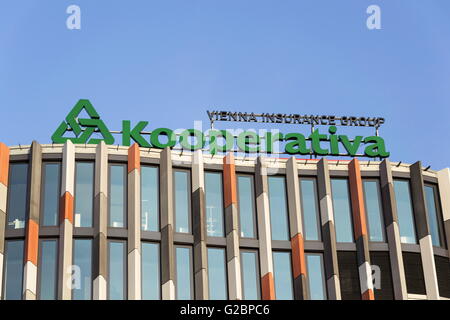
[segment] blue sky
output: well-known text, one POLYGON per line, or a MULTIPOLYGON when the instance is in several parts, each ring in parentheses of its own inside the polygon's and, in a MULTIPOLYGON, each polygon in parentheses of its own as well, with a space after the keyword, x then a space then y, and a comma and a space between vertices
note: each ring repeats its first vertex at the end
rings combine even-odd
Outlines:
MULTIPOLYGON (((150 121, 149 129, 157 127, 180 128, 192 127, 194 120, 208 120, 206 110, 217 107, 232 110, 310 114, 326 114, 386 117, 386 123, 379 132, 385 139, 393 161, 414 162, 419 160, 437 170, 450 165, 449 131, 450 99, 450 0, 285 0, 281 1, 255 0, 116 0, 112 1, 90 0, 2 0, 0 4, 0 95, 1 99, 0 140, 8 145, 28 144, 34 139, 47 144, 53 132, 79 98, 85 98, 91 101, 111 130, 120 129, 122 119, 150 121), (382 30, 368 30, 366 26, 366 8, 372 4, 380 5, 382 12, 382 30), (71 3, 81 7, 81 30, 67 30, 66 25, 66 9, 71 3)), ((281 130, 308 133, 309 127, 285 125, 281 130)), ((347 133, 357 135, 362 131, 353 128, 347 133)))

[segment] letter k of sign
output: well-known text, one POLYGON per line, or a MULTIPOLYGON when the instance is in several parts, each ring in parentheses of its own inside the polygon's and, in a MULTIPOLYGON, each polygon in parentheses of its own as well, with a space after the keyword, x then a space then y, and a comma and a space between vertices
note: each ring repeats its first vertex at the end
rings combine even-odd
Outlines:
POLYGON ((70 141, 76 144, 97 144, 102 141, 109 145, 114 143, 114 138, 92 105, 89 100, 80 99, 67 116, 61 123, 54 133, 51 138, 54 143, 65 143, 66 141, 70 141), (83 119, 78 118, 83 109, 84 109, 91 119, 83 119), (95 133, 99 133, 104 139, 90 138, 95 133), (74 133, 75 137, 64 137, 65 133, 71 131, 74 133))

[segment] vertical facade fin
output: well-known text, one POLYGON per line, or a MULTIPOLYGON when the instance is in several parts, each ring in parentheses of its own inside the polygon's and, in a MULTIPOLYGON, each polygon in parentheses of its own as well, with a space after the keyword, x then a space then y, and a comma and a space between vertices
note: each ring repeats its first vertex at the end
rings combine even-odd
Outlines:
POLYGON ((380 165, 380 169, 381 191, 383 207, 384 219, 386 227, 386 232, 389 249, 390 262, 392 274, 394 290, 394 295, 396 300, 407 300, 407 294, 406 281, 401 247, 399 226, 398 222, 397 209, 390 161, 385 158, 380 165))
POLYGON ((237 193, 237 181, 236 177, 234 156, 233 153, 228 153, 223 159, 223 184, 225 208, 225 218, 226 226, 225 230, 226 234, 228 279, 229 297, 232 300, 242 300, 242 295, 241 270, 240 265, 239 242, 239 223, 237 193))
POLYGON ((41 179, 42 157, 42 149, 40 144, 35 141, 33 141, 30 152, 30 169, 31 167, 29 189, 30 195, 28 217, 26 228, 25 241, 25 259, 23 283, 23 299, 28 300, 35 300, 37 295, 37 275, 38 255, 39 233, 40 198, 41 196, 41 179))
POLYGON ((10 151, 8 147, 4 144, 0 142, 0 300, 2 300, 3 276, 4 272, 3 271, 4 251, 5 241, 5 229, 6 223, 7 203, 8 185, 9 165, 10 151))
POLYGON ((207 267, 208 263, 207 258, 206 233, 206 216, 204 182, 204 175, 203 156, 201 150, 196 150, 192 156, 192 203, 193 225, 194 247, 194 274, 195 296, 195 300, 207 300, 209 297, 209 292, 207 272, 207 267))
POLYGON ((359 276, 360 280, 361 296, 363 300, 374 300, 373 282, 369 250, 369 246, 367 226, 362 181, 359 160, 354 158, 348 165, 349 175, 349 182, 352 208, 354 236, 356 242, 359 276))
POLYGON ((140 200, 141 190, 140 150, 138 144, 134 143, 128 150, 128 174, 127 178, 128 186, 127 190, 128 222, 128 249, 127 253, 128 267, 128 299, 133 300, 141 300, 141 215, 141 204, 140 200))
POLYGON ((411 186, 411 191, 416 228, 419 241, 422 262, 427 296, 428 299, 436 300, 439 299, 439 291, 436 272, 434 254, 428 219, 427 207, 425 202, 424 183, 422 172, 422 166, 420 161, 410 166, 411 186))
POLYGON ((64 145, 63 149, 62 172, 61 192, 60 201, 60 231, 58 269, 58 298, 64 300, 70 300, 72 295, 71 285, 70 287, 71 278, 73 229, 74 199, 75 161, 75 147, 71 141, 67 141, 64 145))
POLYGON ((270 219, 270 211, 268 193, 267 166, 264 159, 260 155, 257 159, 255 171, 255 183, 256 195, 257 215, 258 221, 259 241, 260 253, 259 251, 261 274, 261 282, 262 300, 275 300, 275 290, 273 272, 273 266, 270 219))
POLYGON ((107 234, 108 212, 108 149, 105 143, 103 141, 96 146, 95 166, 94 211, 94 232, 93 255, 93 300, 107 300, 107 283, 108 279, 107 270, 107 234))
POLYGON ((331 300, 340 300, 341 298, 338 263, 336 239, 333 208, 331 190, 331 186, 329 174, 328 163, 327 159, 321 159, 317 164, 317 171, 319 202, 321 216, 322 232, 324 248, 324 255, 325 273, 327 286, 328 298, 331 300))
POLYGON ((302 216, 300 199, 299 180, 296 157, 291 157, 287 162, 286 166, 287 188, 289 207, 289 219, 291 236, 292 258, 294 285, 294 293, 295 299, 300 300, 308 299, 308 292, 307 281, 306 264, 304 248, 304 241, 302 221, 302 216))
POLYGON ((165 148, 161 153, 160 168, 161 206, 161 262, 164 267, 162 270, 162 298, 165 300, 175 300, 175 265, 174 261, 175 257, 174 246, 174 223, 173 200, 173 176, 172 167, 171 148, 165 148))

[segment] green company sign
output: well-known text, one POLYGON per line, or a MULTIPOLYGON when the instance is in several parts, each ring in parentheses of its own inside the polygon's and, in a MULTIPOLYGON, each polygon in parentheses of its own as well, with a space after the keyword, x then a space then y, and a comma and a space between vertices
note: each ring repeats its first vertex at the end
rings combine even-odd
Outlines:
MULTIPOLYGON (((208 135, 196 129, 189 129, 182 131, 178 136, 173 130, 166 128, 158 128, 148 133, 143 133, 149 121, 140 121, 132 128, 130 120, 122 120, 122 145, 130 146, 132 140, 142 147, 163 149, 167 147, 172 148, 179 142, 182 149, 193 151, 207 147, 210 153, 226 152, 233 150, 236 141, 239 152, 254 153, 261 152, 274 153, 274 145, 275 141, 284 142, 282 153, 294 155, 308 155, 312 154, 322 156, 360 156, 385 158, 391 155, 386 150, 384 139, 378 136, 357 136, 351 139, 346 135, 337 135, 337 127, 333 125, 329 126, 327 134, 321 133, 317 128, 307 137, 300 133, 295 132, 286 134, 266 132, 263 139, 255 131, 244 131, 235 136, 228 130, 209 130, 208 135), (164 142, 161 142, 160 136, 164 136, 164 142), (346 153, 342 154, 341 149, 345 149, 346 153), (359 149, 363 149, 363 153, 358 153, 359 149), (143 137, 149 135, 149 140, 143 137)), ((109 145, 115 144, 115 139, 92 105, 89 100, 79 100, 74 107, 52 135, 52 142, 57 143, 64 143, 69 140, 76 144, 97 144, 102 141, 109 145), (83 109, 89 115, 88 119, 78 118, 83 109), (95 133, 101 135, 102 139, 90 137, 95 133), (75 137, 66 137, 67 132, 72 132, 75 137)))

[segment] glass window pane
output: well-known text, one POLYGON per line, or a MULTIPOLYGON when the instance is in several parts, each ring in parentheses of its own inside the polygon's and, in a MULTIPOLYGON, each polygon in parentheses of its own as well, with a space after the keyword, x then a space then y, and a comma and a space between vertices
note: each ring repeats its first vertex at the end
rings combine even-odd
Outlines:
POLYGON ((75 239, 74 241, 73 264, 75 269, 75 273, 79 275, 79 281, 75 281, 73 285, 72 296, 73 300, 92 300, 92 240, 88 239, 75 239))
POLYGON ((353 242, 353 232, 349 192, 348 181, 345 179, 331 179, 332 187, 332 192, 333 206, 334 218, 336 233, 336 238, 337 242, 353 242))
POLYGON ((205 174, 205 194, 206 202, 207 224, 207 236, 224 237, 223 222, 223 206, 222 177, 221 173, 207 172, 205 174))
POLYGON ((209 295, 209 300, 227 300, 227 282, 226 271, 225 250, 218 248, 208 248, 208 273, 209 295))
POLYGON ((291 258, 289 252, 273 252, 273 262, 274 274, 275 290, 276 300, 293 300, 293 284, 291 266, 291 258))
POLYGON ((304 230, 305 240, 321 240, 320 227, 320 220, 318 208, 318 198, 316 190, 316 183, 315 179, 305 178, 300 178, 300 188, 301 200, 303 219, 303 226, 304 230))
POLYGON ((141 166, 141 201, 142 223, 142 230, 151 231, 159 231, 159 186, 158 167, 141 166))
POLYGON ((256 227, 254 204, 254 199, 253 176, 238 176, 238 191, 239 205, 240 227, 240 236, 247 238, 256 238, 255 225, 256 227))
POLYGON ((308 275, 308 279, 310 294, 310 300, 326 300, 327 294, 326 296, 325 282, 323 262, 321 254, 306 254, 307 265, 308 275))
POLYGON ((284 177, 268 177, 269 191, 270 216, 271 228, 272 240, 288 240, 290 239, 288 223, 288 216, 286 194, 285 180, 284 177))
POLYGON ((57 279, 57 240, 42 240, 40 244, 40 277, 39 282, 40 286, 39 291, 39 300, 53 300, 57 299, 57 293, 56 289, 57 279))
POLYGON ((6 264, 5 262, 4 281, 4 300, 22 300, 23 267, 24 253, 24 240, 11 240, 5 242, 5 250, 6 256, 5 255, 6 264))
POLYGON ((76 165, 75 190, 75 206, 74 223, 75 227, 92 227, 93 223, 93 211, 94 189, 94 163, 90 162, 77 162, 76 165))
POLYGON ((174 171, 174 186, 175 190, 174 197, 174 206, 175 214, 176 232, 185 233, 191 233, 190 220, 190 192, 191 194, 190 185, 190 173, 187 171, 180 171, 176 170, 178 171, 174 171))
POLYGON ((432 245, 439 247, 442 245, 441 240, 442 232, 441 234, 442 227, 439 213, 438 215, 439 210, 436 202, 435 187, 426 185, 425 188, 425 194, 429 223, 430 231, 432 239, 432 245))
POLYGON ((259 279, 258 260, 256 252, 245 251, 241 251, 241 263, 242 275, 243 297, 244 300, 255 300, 260 299, 259 279))
POLYGON ((22 163, 16 164, 11 164, 10 168, 9 179, 9 187, 7 216, 8 220, 8 229, 20 229, 25 227, 26 214, 27 198, 27 192, 28 188, 27 184, 28 180, 28 164, 22 163))
POLYGON ((369 241, 380 242, 384 241, 384 225, 382 215, 380 192, 379 185, 378 181, 369 180, 365 180, 363 183, 365 206, 368 226, 369 236, 369 241))
POLYGON ((193 274, 191 256, 191 249, 186 247, 176 247, 176 280, 177 300, 190 300, 194 298, 192 294, 192 286, 193 282, 192 275, 193 274))
POLYGON ((394 180, 395 195, 397 206, 397 211, 399 223, 401 240, 402 243, 417 243, 416 240, 415 225, 412 205, 410 191, 409 181, 405 180, 394 180))
POLYGON ((60 193, 60 163, 45 163, 43 172, 44 174, 43 180, 43 184, 42 215, 42 222, 43 226, 54 226, 58 225, 58 216, 60 193))
POLYGON ((110 165, 110 181, 109 208, 109 226, 117 228, 125 228, 126 218, 126 190, 125 179, 126 169, 124 165, 110 165))
POLYGON ((159 266, 160 262, 159 253, 159 244, 154 243, 142 242, 142 299, 147 300, 156 300, 160 299, 160 275, 159 266))
POLYGON ((109 275, 108 279, 109 289, 109 300, 122 300, 126 299, 125 290, 126 292, 126 279, 125 277, 126 273, 125 242, 111 241, 109 243, 109 275))

